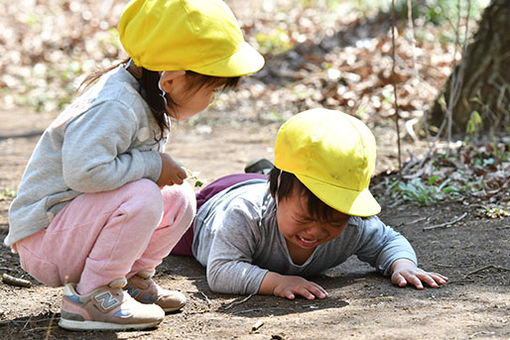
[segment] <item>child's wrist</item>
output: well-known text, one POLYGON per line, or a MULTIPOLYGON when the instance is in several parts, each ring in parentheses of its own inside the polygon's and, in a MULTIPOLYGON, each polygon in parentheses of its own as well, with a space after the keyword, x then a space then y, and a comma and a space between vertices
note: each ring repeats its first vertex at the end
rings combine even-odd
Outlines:
POLYGON ((390 272, 393 273, 400 267, 407 267, 409 266, 416 267, 416 265, 412 260, 405 258, 399 258, 393 262, 390 268, 390 272))
POLYGON ((281 275, 275 272, 268 271, 264 277, 261 284, 259 288, 259 294, 264 295, 275 295, 275 290, 280 280, 281 275))

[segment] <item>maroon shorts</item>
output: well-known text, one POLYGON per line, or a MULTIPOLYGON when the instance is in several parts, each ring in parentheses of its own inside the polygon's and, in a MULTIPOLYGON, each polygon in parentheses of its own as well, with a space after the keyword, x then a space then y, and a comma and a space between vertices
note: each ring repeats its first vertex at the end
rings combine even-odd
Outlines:
MULTIPOLYGON (((197 211, 206 202, 215 195, 221 191, 238 183, 253 179, 267 179, 266 175, 251 173, 244 173, 242 174, 238 174, 228 175, 220 178, 211 183, 197 193, 196 197, 197 201, 197 211)), ((182 237, 170 253, 173 255, 188 256, 192 256, 193 229, 192 225, 182 237)))

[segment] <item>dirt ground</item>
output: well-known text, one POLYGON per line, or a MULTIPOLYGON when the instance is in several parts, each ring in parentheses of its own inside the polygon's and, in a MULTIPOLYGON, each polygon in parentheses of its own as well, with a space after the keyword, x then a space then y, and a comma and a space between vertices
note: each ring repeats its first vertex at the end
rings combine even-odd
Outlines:
MULTIPOLYGON (((510 339, 510 218, 484 219, 477 217, 469 203, 450 203, 424 208, 413 206, 384 207, 380 218, 407 237, 416 249, 422 269, 439 272, 449 277, 449 284, 439 289, 398 288, 368 266, 354 259, 313 279, 328 290, 330 296, 324 300, 309 301, 302 299, 292 301, 270 296, 238 296, 215 294, 207 286, 204 269, 191 258, 169 256, 160 267, 156 279, 164 287, 181 290, 188 296, 189 302, 180 313, 167 315, 162 324, 155 330, 139 332, 68 332, 57 327, 61 297, 61 289, 45 287, 32 280, 32 288, 22 288, 0 283, 0 339, 282 339, 510 339), (423 228, 451 221, 464 213, 468 214, 461 222, 429 230, 423 228)), ((278 123, 274 125, 214 128, 212 132, 177 127, 169 151, 189 168, 200 171, 199 178, 209 181, 227 173, 242 172, 245 162, 254 157, 272 158, 272 146, 278 123)), ((10 200, 4 188, 16 188, 26 163, 41 131, 49 122, 51 115, 0 111, 0 188, 4 191, 0 198, 0 235, 3 240, 7 232, 7 211, 10 200)), ((19 266, 19 258, 2 245, 0 249, 0 272, 30 279, 19 266)), ((379 149, 380 163, 386 162, 384 147, 379 149)))

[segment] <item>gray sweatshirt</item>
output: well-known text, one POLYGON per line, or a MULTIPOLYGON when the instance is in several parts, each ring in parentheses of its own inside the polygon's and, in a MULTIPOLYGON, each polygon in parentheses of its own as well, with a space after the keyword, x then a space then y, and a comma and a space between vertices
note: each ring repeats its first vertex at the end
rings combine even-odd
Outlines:
POLYGON ((409 243, 403 236, 384 224, 378 217, 361 218, 351 217, 345 230, 336 238, 318 246, 306 262, 301 265, 294 264, 289 254, 285 240, 277 227, 275 203, 269 192, 267 182, 263 180, 250 180, 233 186, 218 193, 208 201, 198 210, 194 225, 194 237, 192 249, 195 257, 202 265, 206 266, 208 284, 213 291, 234 294, 256 294, 266 273, 271 271, 289 275, 309 276, 316 275, 345 261, 354 254, 362 261, 367 262, 385 275, 389 275, 391 265, 396 259, 405 258, 417 263, 415 252, 409 243))
POLYGON ((135 78, 123 68, 119 67, 102 76, 100 80, 64 110, 44 132, 37 145, 27 165, 16 196, 9 209, 9 232, 4 241, 5 245, 10 245, 47 227, 55 215, 71 200, 82 193, 107 191, 118 188, 131 181, 143 178, 158 180, 161 170, 161 160, 158 152, 163 151, 167 133, 160 139, 160 130, 147 104, 139 93, 140 87, 135 78))

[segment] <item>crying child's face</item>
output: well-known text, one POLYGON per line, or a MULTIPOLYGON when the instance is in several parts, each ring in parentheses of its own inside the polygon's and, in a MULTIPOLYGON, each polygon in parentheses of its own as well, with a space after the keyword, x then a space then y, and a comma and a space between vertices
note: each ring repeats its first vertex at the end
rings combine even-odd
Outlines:
POLYGON ((337 211, 332 211, 331 218, 326 221, 322 221, 311 215, 308 211, 307 198, 294 188, 291 194, 279 201, 277 211, 277 218, 279 230, 288 242, 305 250, 313 249, 321 244, 329 241, 339 236, 343 231, 347 225, 350 216, 337 211))

